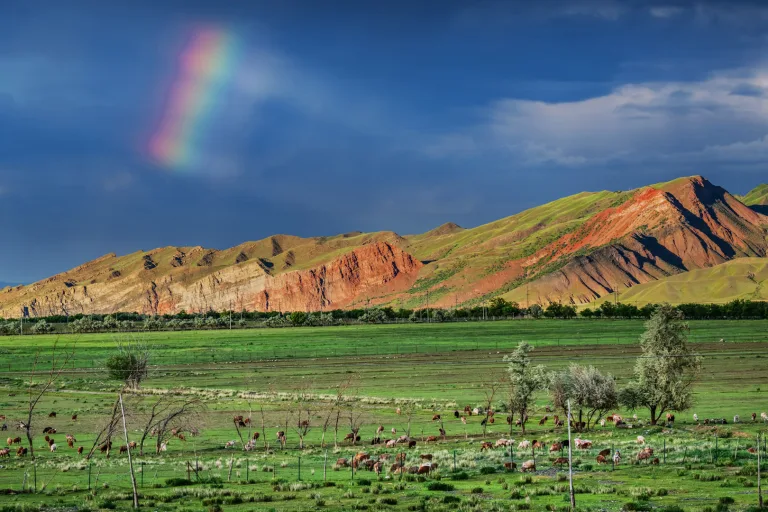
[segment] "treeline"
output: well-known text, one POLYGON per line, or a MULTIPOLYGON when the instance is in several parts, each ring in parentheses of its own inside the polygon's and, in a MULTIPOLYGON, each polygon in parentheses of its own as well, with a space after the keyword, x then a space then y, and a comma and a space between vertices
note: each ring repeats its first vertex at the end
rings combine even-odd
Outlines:
MULTIPOLYGON (((136 313, 59 315, 19 320, 0 320, 0 335, 41 334, 60 332, 80 333, 149 330, 194 330, 232 328, 271 327, 328 326, 350 324, 366 324, 474 321, 523 318, 582 319, 649 319, 659 306, 654 304, 639 307, 632 304, 606 302, 595 308, 586 308, 580 311, 570 304, 551 303, 544 307, 535 303, 526 309, 515 303, 498 297, 490 300, 487 305, 468 308, 443 309, 439 308, 419 309, 393 308, 389 307, 318 312, 286 312, 212 311, 194 314, 183 311, 177 314, 151 315, 136 313)), ((719 319, 726 320, 753 319, 768 319, 768 302, 741 300, 735 300, 725 304, 682 304, 675 307, 689 320, 719 319)))

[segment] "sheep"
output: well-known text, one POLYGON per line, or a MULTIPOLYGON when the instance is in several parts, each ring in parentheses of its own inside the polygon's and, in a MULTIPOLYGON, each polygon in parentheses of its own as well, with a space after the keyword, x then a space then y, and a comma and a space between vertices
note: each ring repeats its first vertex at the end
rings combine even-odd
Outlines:
POLYGON ((763 421, 764 422, 768 422, 768 414, 765 413, 767 412, 762 412, 760 416, 763 421))
POLYGON ((51 452, 55 452, 57 449, 57 445, 55 443, 51 443, 49 448, 51 452))
POLYGON ((739 423, 740 421, 740 416, 738 415, 734 415, 733 419, 733 423, 739 423))
POLYGON ((528 460, 523 463, 521 468, 521 472, 536 471, 536 465, 535 460, 528 460))
POLYGON ((699 422, 699 418, 697 414, 695 413, 694 412, 693 417, 694 422, 698 423, 699 422))
POLYGON ((525 439, 518 444, 518 449, 528 449, 531 447, 531 443, 525 439))
POLYGON ((644 436, 640 435, 638 435, 636 441, 637 444, 643 445, 645 444, 645 440, 644 436))
POLYGON ((390 440, 386 441, 386 448, 392 448, 396 447, 397 441, 393 439, 394 440, 390 440))

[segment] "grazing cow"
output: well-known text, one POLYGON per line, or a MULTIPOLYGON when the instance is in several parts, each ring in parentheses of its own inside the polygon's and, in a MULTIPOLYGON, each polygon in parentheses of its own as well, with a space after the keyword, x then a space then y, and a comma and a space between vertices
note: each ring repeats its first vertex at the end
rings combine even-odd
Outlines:
MULTIPOLYGON (((351 433, 349 433, 345 436, 344 441, 348 440, 353 441, 355 440, 356 436, 357 435, 353 432, 351 433)), ((278 436, 279 438, 279 435, 278 436)))
POLYGON ((348 467, 349 465, 349 461, 345 458, 338 458, 335 465, 338 468, 344 467, 348 467))
POLYGON ((415 448, 417 443, 416 442, 415 440, 410 440, 408 444, 408 448, 415 448))
POLYGON ((481 426, 485 426, 487 424, 487 420, 485 417, 481 422, 481 426))
POLYGON ((432 417, 432 421, 439 421, 441 419, 441 415, 439 414, 437 414, 432 417))
POLYGON ((515 470, 517 466, 516 463, 512 462, 505 462, 504 465, 505 470, 508 471, 513 471, 515 470))
POLYGON ((667 413, 666 415, 667 423, 674 423, 675 421, 675 415, 671 413, 667 413))
POLYGON ((541 426, 545 424, 548 420, 548 416, 544 416, 539 422, 540 427, 541 426))
POLYGON ((254 432, 253 437, 252 435, 252 440, 258 440, 260 436, 260 433, 258 432, 254 432))
POLYGON ((0 457, 9 457, 10 451, 10 449, 8 448, 2 448, 4 449, 0 449, 0 457))
POLYGON ((56 412, 52 412, 50 413, 49 413, 48 417, 51 418, 56 418, 57 414, 56 412))
POLYGON ((22 457, 27 455, 28 451, 28 449, 23 447, 19 447, 16 452, 16 456, 18 457, 22 457))
POLYGON ((554 460, 553 465, 563 465, 568 464, 568 458, 564 457, 559 457, 554 460))
POLYGON ((534 460, 528 460, 523 463, 521 468, 521 472, 536 471, 536 465, 534 460))
POLYGON ((531 443, 525 439, 518 444, 518 449, 527 449, 531 447, 531 443))
POLYGON ((752 447, 751 447, 747 449, 747 452, 754 455, 755 454, 757 454, 757 452, 756 448, 752 447))
POLYGON ((433 457, 433 455, 431 454, 421 454, 420 457, 423 460, 431 461, 433 457))
POLYGON ((69 448, 74 448, 74 443, 71 439, 67 439, 67 444, 69 448))
POLYGON ((659 458, 657 457, 651 461, 651 464, 656 465, 658 465, 660 462, 659 458))
POLYGON ((463 416, 462 415, 461 420, 464 425, 466 425, 467 421, 465 416, 463 416))
POLYGON ((12 439, 12 444, 21 444, 21 437, 17 437, 12 439))
POLYGON ((588 440, 585 440, 577 438, 575 440, 576 448, 579 449, 590 449, 592 446, 592 442, 588 440))
POLYGON ((121 445, 119 448, 119 454, 127 453, 128 451, 128 446, 126 445, 121 445))
POLYGON ((226 442, 224 448, 226 449, 230 448, 234 448, 236 443, 234 440, 232 440, 226 442))
POLYGON ((752 422, 755 422, 757 416, 755 412, 754 412, 751 414, 752 422))
POLYGON ((610 455, 611 450, 609 449, 604 449, 599 452, 599 455, 606 457, 610 455))
POLYGON ((403 465, 400 463, 394 463, 390 468, 390 472, 396 474, 397 474, 401 473, 403 469, 403 465))
POLYGON ((0 431, 7 431, 8 429, 8 427, 6 423, 3 423, 0 427, 0 431))
POLYGON ((10 437, 8 439, 7 437, 7 442, 8 446, 10 446, 14 443, 14 439, 10 437))
POLYGON ((539 441, 534 441, 533 444, 533 448, 535 449, 542 450, 544 449, 544 445, 543 442, 539 441))
POLYGON ((763 421, 764 422, 768 422, 768 414, 767 414, 764 412, 762 412, 760 416, 763 421))
POLYGON ((481 452, 487 450, 492 450, 493 448, 493 447, 492 443, 488 442, 483 442, 480 450, 481 452))
POLYGON ((47 442, 49 446, 49 447, 55 443, 55 441, 51 438, 52 439, 48 439, 47 442))
POLYGON ((646 444, 645 443, 645 439, 644 436, 640 435, 638 435, 636 439, 636 443, 642 445, 646 444))
POLYGON ((71 416, 71 420, 74 421, 76 421, 78 416, 79 415, 75 414, 71 416))
POLYGON ((733 419, 733 423, 739 423, 740 421, 740 416, 738 415, 734 415, 733 419))
POLYGON ((651 456, 649 453, 643 450, 644 451, 640 451, 637 455, 637 460, 640 461, 645 460, 649 460, 651 456))
POLYGON ((607 460, 605 456, 603 455, 598 455, 596 458, 597 463, 600 464, 607 464, 607 460))
POLYGON ((134 441, 130 441, 128 445, 130 449, 134 449, 137 448, 137 443, 134 441))
MULTIPOLYGON (((439 439, 438 438, 437 436, 428 436, 425 442, 429 443, 430 442, 435 442, 439 439)), ((414 442, 415 444, 415 441, 414 442)))
POLYGON ((454 416, 457 420, 460 416, 460 414, 458 410, 455 410, 454 412, 454 416))
POLYGON ((407 453, 405 452, 401 452, 397 454, 395 458, 396 462, 403 463, 404 463, 407 458, 407 453))
POLYGON ((616 450, 613 456, 613 461, 615 465, 618 465, 620 463, 621 459, 621 455, 619 450, 616 450))
POLYGON ((512 440, 509 440, 501 438, 502 439, 498 439, 495 443, 496 448, 509 446, 512 444, 512 440))
POLYGON ((392 448, 396 447, 397 441, 393 439, 394 440, 387 440, 385 446, 388 448, 392 448))
POLYGON ((49 445, 49 448, 51 452, 55 452, 57 449, 57 445, 54 443, 53 443, 49 445))
POLYGON ((82 454, 83 452, 83 448, 81 445, 79 448, 78 446, 77 452, 78 454, 82 454))
POLYGON ((45 427, 43 430, 43 431, 44 434, 51 433, 53 433, 50 431, 54 429, 51 427, 45 427))
POLYGON ((69 441, 76 442, 76 439, 70 434, 66 434, 66 436, 65 436, 68 442, 69 441))
POLYGON ((111 440, 107 442, 102 444, 99 448, 101 453, 106 453, 108 458, 109 456, 109 450, 111 449, 112 445, 111 440))
POLYGON ((550 446, 549 452, 551 453, 560 451, 563 447, 561 443, 555 442, 550 446))
POLYGON ((392 435, 396 435, 397 430, 395 429, 397 428, 392 428, 391 431, 392 435))
POLYGON ((378 475, 380 475, 382 471, 383 466, 382 462, 376 462, 373 466, 373 471, 378 475))
POLYGON ((603 429, 604 428, 606 424, 606 420, 605 419, 601 419, 600 421, 600 425, 603 429))
POLYGON ((561 444, 563 448, 568 448, 570 443, 568 439, 564 439, 566 440, 563 440, 559 443, 561 444))
POLYGON ((465 414, 470 415, 471 417, 472 411, 472 410, 470 406, 468 404, 464 409, 465 414))
POLYGON ((409 437, 406 435, 401 435, 397 440, 398 443, 402 443, 407 442, 409 441, 409 437))
POLYGON ((478 415, 482 413, 480 408, 476 408, 472 410, 472 414, 474 415, 478 415))
POLYGON ((385 461, 390 459, 390 454, 386 453, 385 453, 379 455, 379 460, 381 461, 385 461))
POLYGON ((693 420, 698 423, 699 421, 698 415, 695 412, 693 415, 693 420))

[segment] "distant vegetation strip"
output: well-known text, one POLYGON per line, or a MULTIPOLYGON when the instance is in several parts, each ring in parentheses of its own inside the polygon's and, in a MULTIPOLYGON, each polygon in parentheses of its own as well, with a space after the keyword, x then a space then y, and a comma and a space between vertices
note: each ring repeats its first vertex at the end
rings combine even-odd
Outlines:
MULTIPOLYGON (((318 327, 346 325, 408 323, 430 323, 527 319, 649 319, 659 304, 649 304, 639 307, 633 304, 604 302, 595 308, 587 308, 577 311, 576 306, 551 303, 544 308, 536 303, 525 309, 515 303, 496 296, 486 304, 468 308, 442 309, 438 308, 414 309, 373 308, 322 312, 284 312, 212 311, 202 314, 179 313, 154 316, 136 313, 127 313, 62 316, 0 320, 0 335, 73 333, 206 330, 244 328, 318 327)), ((768 320, 768 302, 737 299, 724 304, 689 303, 675 306, 690 320, 768 320)))

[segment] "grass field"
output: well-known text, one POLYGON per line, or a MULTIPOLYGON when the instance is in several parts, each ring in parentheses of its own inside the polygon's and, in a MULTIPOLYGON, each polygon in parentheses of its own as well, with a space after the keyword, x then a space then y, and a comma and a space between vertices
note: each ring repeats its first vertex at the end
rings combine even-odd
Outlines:
MULTIPOLYGON (((522 339, 534 344, 533 361, 554 370, 573 362, 592 364, 615 375, 620 386, 631 377, 642 321, 571 320, 302 328, 141 334, 140 338, 154 349, 152 372, 143 386, 146 396, 126 395, 129 436, 133 441, 152 401, 159 392, 198 396, 207 408, 195 421, 202 433, 183 442, 173 438, 166 453, 134 457, 144 508, 157 510, 398 510, 559 510, 566 506, 567 483, 547 452, 536 452, 537 472, 526 474, 504 472, 503 462, 531 460, 531 450, 517 448, 519 441, 539 439, 547 445, 568 435, 549 421, 539 426, 548 397, 540 395, 526 436, 513 427, 514 448, 480 452, 480 442, 511 436, 501 412, 484 436, 479 416, 469 417, 466 426, 453 417, 453 410, 482 405, 489 382, 497 380, 505 368, 502 358, 522 339), (439 469, 432 475, 352 473, 349 468, 333 469, 336 458, 349 457, 361 450, 377 455, 408 452, 408 464, 418 464, 420 454, 431 453, 439 469), (334 447, 333 426, 326 435, 327 451, 321 447, 322 424, 329 411, 327 396, 352 375, 357 377, 341 409, 338 447, 334 447), (407 420, 395 410, 413 402, 417 408, 410 430, 417 448, 369 446, 377 425, 385 426, 384 437, 403 434, 407 420), (264 411, 265 434, 253 452, 243 452, 231 416, 252 414, 254 428, 261 431, 261 407, 264 411), (312 426, 302 451, 291 420, 297 408, 296 394, 311 391, 312 426), (348 416, 359 417, 362 448, 340 440, 349 430, 348 416), (423 439, 438 434, 434 414, 441 415, 447 438, 430 444, 423 439), (284 451, 275 441, 276 430, 287 430, 288 442, 284 451), (436 482, 454 487, 450 490, 428 490, 436 482), (239 449, 224 449, 225 442, 235 440, 239 449)), ((630 431, 599 427, 580 436, 593 440, 594 449, 575 453, 578 510, 647 510, 676 505, 685 510, 743 510, 757 502, 754 454, 746 452, 765 425, 750 422, 749 414, 768 410, 768 321, 691 322, 691 340, 703 357, 703 372, 696 388, 697 406, 679 416, 674 428, 642 426, 643 410, 630 431), (657 466, 633 464, 636 435, 643 435, 662 462, 657 466), (595 464, 597 452, 605 448, 621 450, 624 458, 618 468, 595 464), (728 426, 697 425, 691 418, 694 411, 702 418, 728 418, 728 426), (731 424, 735 413, 742 417, 740 425, 731 424)), ((109 460, 97 453, 89 462, 64 443, 64 433, 72 433, 87 452, 96 433, 108 419, 119 385, 106 379, 102 363, 114 349, 116 336, 95 334, 58 338, 59 347, 75 345, 75 357, 55 389, 44 397, 35 419, 37 467, 27 458, 0 459, 0 510, 35 509, 41 503, 56 507, 77 506, 94 509, 131 507, 127 458, 114 450, 109 460), (57 452, 47 452, 41 431, 44 426, 56 427, 57 452), (36 481, 38 494, 19 492, 36 481)), ((0 414, 7 416, 10 436, 21 435, 12 422, 23 417, 34 352, 48 353, 56 337, 0 338, 0 414)))

